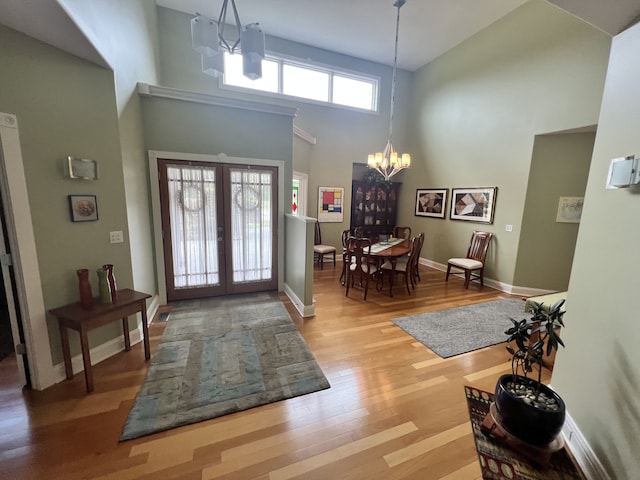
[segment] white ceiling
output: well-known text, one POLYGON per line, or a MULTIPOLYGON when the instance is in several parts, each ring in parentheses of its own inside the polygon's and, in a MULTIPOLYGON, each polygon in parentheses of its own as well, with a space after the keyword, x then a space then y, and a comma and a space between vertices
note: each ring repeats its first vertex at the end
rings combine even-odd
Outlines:
MULTIPOLYGON (((349 55, 392 65, 393 57, 396 10, 393 0, 235 0, 242 24, 259 22, 262 29, 268 34, 349 55)), ((521 5, 528 0, 408 0, 401 10, 399 49, 399 67, 414 71, 521 5)), ((69 15, 62 0, 0 0, 0 23, 100 65, 108 66, 104 59, 69 15)), ((613 36, 635 22, 640 14, 640 0, 547 0, 613 36)), ((217 19, 222 0, 156 0, 157 5, 192 14, 198 12, 217 19)))
MULTIPOLYGON (((332 51, 391 65, 393 60, 397 9, 393 0, 235 0, 241 24, 258 22, 265 33, 332 51)), ((398 53, 398 64, 402 68, 414 71, 523 4, 526 0, 408 0, 400 11, 400 27, 398 53)), ((200 13, 217 20, 223 0, 156 0, 157 5, 192 14, 200 13)), ((227 23, 233 18, 229 11, 227 23)))

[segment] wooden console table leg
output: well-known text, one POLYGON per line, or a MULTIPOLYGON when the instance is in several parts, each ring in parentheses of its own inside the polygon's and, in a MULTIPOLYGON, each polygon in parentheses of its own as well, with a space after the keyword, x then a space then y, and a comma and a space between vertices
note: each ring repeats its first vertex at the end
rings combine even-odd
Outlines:
POLYGON ((66 379, 73 379, 73 372, 71 359, 69 342, 68 335, 68 331, 66 327, 59 323, 59 330, 61 339, 63 356, 64 363, 65 369, 66 379))
POLYGON ((145 355, 145 359, 148 360, 150 359, 150 355, 149 336, 147 320, 146 307, 146 301, 141 299, 141 308, 140 308, 142 320, 143 338, 144 347, 145 355))
POLYGON ((88 338, 87 331, 81 328, 80 332, 80 338, 84 370, 86 385, 87 392, 91 392, 94 390, 92 370, 89 347, 88 342, 88 338))
POLYGON ((125 351, 130 351, 131 348, 130 343, 130 338, 128 321, 128 317, 123 317, 122 320, 123 335, 124 337, 125 351))

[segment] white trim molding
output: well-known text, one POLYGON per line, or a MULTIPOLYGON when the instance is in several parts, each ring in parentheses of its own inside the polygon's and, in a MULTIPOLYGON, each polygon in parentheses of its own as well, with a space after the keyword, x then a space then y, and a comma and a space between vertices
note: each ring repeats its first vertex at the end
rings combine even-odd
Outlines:
POLYGON ((314 145, 318 142, 317 141, 316 137, 310 134, 296 125, 293 125, 293 134, 304 140, 310 144, 314 145))
MULTIPOLYGON (((534 288, 513 286, 514 285, 509 284, 485 277, 484 280, 484 284, 490 287, 508 294, 522 296, 526 297, 543 295, 556 292, 553 290, 547 290, 534 288)), ((444 272, 447 270, 447 265, 442 264, 429 259, 423 258, 419 258, 419 263, 428 267, 444 272)))
POLYGON ((153 97, 187 101, 196 103, 220 106, 288 116, 293 117, 297 116, 298 109, 296 108, 238 99, 218 96, 210 94, 183 90, 167 87, 151 85, 139 82, 136 87, 139 95, 145 97, 153 97))
POLYGON ((315 298, 312 305, 304 305, 304 303, 285 282, 284 289, 284 293, 290 300, 298 312, 302 316, 300 317, 306 318, 315 316, 315 298))
POLYGON ((604 468, 604 467, 568 412, 566 412, 565 423, 562 430, 562 434, 566 444, 580 467, 583 473, 588 480, 612 480, 604 468))

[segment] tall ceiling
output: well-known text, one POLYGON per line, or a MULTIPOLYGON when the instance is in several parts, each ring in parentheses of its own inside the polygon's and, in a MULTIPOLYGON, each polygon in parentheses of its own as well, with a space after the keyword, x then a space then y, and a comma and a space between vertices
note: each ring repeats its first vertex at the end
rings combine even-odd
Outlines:
MULTIPOLYGON (((393 61, 396 9, 392 0, 235 0, 242 24, 258 22, 265 33, 290 40, 345 54, 390 65, 393 61)), ((408 0, 400 10, 399 67, 412 71, 424 65, 528 1, 542 0, 408 0)), ((67 6, 65 0, 0 0, 0 23, 73 54, 103 66, 108 66, 106 62, 68 12, 73 9, 67 6)), ((615 35, 637 21, 640 14, 640 2, 636 0, 547 0, 611 35, 615 35)), ((223 0, 156 0, 157 5, 193 15, 198 12, 217 20, 223 0)))

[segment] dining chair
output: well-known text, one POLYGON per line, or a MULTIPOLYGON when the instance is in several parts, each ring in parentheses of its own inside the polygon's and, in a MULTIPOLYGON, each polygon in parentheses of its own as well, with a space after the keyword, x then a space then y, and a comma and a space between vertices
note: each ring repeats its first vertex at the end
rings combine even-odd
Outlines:
POLYGON ((348 240, 350 236, 350 230, 343 230, 341 237, 342 251, 342 262, 343 262, 341 275, 340 278, 340 284, 345 285, 347 273, 347 268, 349 260, 350 261, 348 253, 348 240))
POLYGON ((462 258, 450 258, 448 261, 446 277, 447 282, 450 274, 450 273, 457 274, 465 273, 465 289, 468 289, 469 284, 472 279, 479 279, 482 287, 483 283, 484 266, 487 253, 493 234, 488 232, 478 231, 474 231, 471 238, 466 257, 462 258), (463 271, 451 272, 452 268, 463 271))
POLYGON ((394 229, 393 234, 395 238, 411 239, 411 228, 407 226, 395 226, 394 229))
POLYGON ((345 295, 348 296, 350 288, 354 286, 356 277, 359 281, 359 285, 364 284, 364 300, 366 300, 369 286, 369 280, 375 277, 378 271, 377 263, 374 259, 370 257, 371 241, 367 238, 349 237, 347 244, 348 255, 347 264, 348 265, 346 282, 346 291, 345 295))
POLYGON ((408 256, 399 257, 396 261, 395 268, 391 261, 385 261, 380 268, 383 274, 390 277, 390 293, 391 295, 392 281, 391 275, 402 275, 404 278, 406 287, 408 294, 411 294, 411 289, 415 289, 415 284, 413 279, 413 275, 420 241, 419 237, 415 237, 411 239, 411 249, 408 256))
POLYGON ((415 289, 415 285, 421 280, 419 272, 419 263, 420 255, 424 242, 425 235, 423 231, 416 237, 418 240, 417 251, 414 257, 413 261, 413 265, 411 278, 412 280, 412 284, 415 289))
POLYGON ((314 263, 319 263, 321 270, 323 269, 324 257, 331 254, 333 255, 333 261, 334 267, 336 264, 336 247, 322 244, 322 240, 321 233, 320 224, 317 220, 315 224, 314 241, 314 263))

